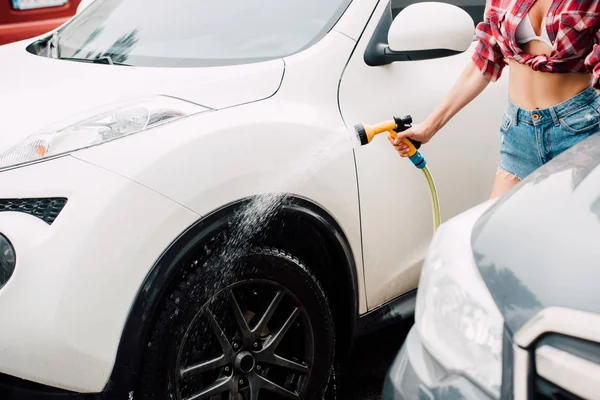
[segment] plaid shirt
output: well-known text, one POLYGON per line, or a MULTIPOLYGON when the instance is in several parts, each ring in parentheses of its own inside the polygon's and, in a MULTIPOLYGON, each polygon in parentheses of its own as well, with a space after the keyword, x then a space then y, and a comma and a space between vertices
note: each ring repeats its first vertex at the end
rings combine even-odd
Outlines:
POLYGON ((553 48, 549 56, 529 54, 522 51, 515 40, 515 32, 518 25, 529 11, 535 0, 488 0, 484 18, 476 27, 476 36, 478 40, 472 59, 485 77, 494 82, 501 76, 503 68, 507 65, 507 59, 511 58, 520 63, 530 66, 535 71, 564 73, 565 72, 585 72, 594 74, 593 84, 596 85, 600 74, 600 47, 599 43, 600 7, 600 0, 554 0, 546 14, 545 25, 553 48))

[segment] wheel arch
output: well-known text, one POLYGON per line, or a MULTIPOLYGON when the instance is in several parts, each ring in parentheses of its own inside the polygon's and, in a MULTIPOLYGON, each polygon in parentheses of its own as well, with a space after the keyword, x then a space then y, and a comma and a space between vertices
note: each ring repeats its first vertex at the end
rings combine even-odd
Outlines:
MULTIPOLYGON (((278 208, 260 243, 280 248, 298 257, 313 271, 324 285, 332 306, 337 332, 344 332, 343 336, 337 338, 337 350, 343 354, 351 347, 359 315, 359 295, 357 269, 354 256, 348 240, 341 227, 331 215, 316 203, 302 197, 288 196, 278 208)), ((185 270, 186 264, 215 237, 228 230, 237 212, 250 202, 254 197, 247 197, 224 205, 199 219, 171 243, 154 264, 139 289, 123 329, 111 377, 105 388, 105 394, 132 392, 136 386, 147 334, 157 316, 161 303, 179 275, 185 270)))

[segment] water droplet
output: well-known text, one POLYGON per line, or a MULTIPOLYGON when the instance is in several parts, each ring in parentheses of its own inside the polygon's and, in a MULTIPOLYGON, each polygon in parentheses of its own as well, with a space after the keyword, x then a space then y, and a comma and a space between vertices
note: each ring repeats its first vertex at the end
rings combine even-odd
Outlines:
MULTIPOLYGON (((360 142, 354 130, 345 130, 334 132, 319 139, 311 149, 290 161, 287 166, 279 169, 281 173, 274 179, 259 183, 258 193, 262 193, 254 198, 240 210, 237 216, 229 222, 230 229, 223 235, 225 242, 213 256, 208 264, 213 276, 208 278, 214 282, 230 280, 234 274, 237 260, 250 251, 254 239, 260 238, 280 207, 288 198, 289 192, 306 182, 328 164, 345 154, 349 153, 354 148, 360 146, 360 142)), ((211 254, 206 249, 206 254, 211 254)))

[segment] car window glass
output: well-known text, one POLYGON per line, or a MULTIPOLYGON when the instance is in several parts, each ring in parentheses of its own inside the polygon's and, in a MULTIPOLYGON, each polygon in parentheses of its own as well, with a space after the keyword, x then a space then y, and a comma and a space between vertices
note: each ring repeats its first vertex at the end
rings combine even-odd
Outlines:
POLYGON ((322 37, 333 25, 351 0, 264 0, 257 2, 242 0, 224 0, 220 1, 190 0, 167 1, 163 0, 104 0, 94 2, 59 33, 59 48, 61 57, 94 58, 109 56, 116 62, 142 66, 188 66, 227 65, 281 57, 300 51, 322 37))
MULTIPOLYGON (((476 25, 483 20, 485 5, 485 0, 439 0, 439 1, 457 6, 466 11, 472 18, 475 25, 476 25)), ((394 17, 405 7, 411 4, 423 2, 431 0, 391 0, 392 11, 394 17)))

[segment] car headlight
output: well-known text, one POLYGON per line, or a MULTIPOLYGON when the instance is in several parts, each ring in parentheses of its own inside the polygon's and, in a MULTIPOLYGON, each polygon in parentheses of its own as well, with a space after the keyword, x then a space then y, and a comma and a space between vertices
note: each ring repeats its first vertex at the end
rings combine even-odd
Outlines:
POLYGON ((422 342, 430 354, 440 362, 446 369, 467 376, 498 399, 500 392, 502 369, 502 344, 503 318, 492 298, 473 260, 470 239, 472 225, 480 214, 476 209, 455 218, 450 226, 442 225, 430 247, 429 252, 424 264, 419 284, 415 314, 416 327, 422 342))
POLYGON ((171 122, 190 115, 208 111, 208 108, 182 100, 165 96, 158 96, 106 107, 100 110, 94 110, 91 115, 79 116, 34 134, 17 144, 0 155, 0 169, 11 167, 51 157, 62 155, 85 148, 101 144, 171 122))
POLYGON ((5 285, 12 275, 14 271, 16 259, 14 249, 11 244, 6 237, 0 234, 0 289, 5 285))

